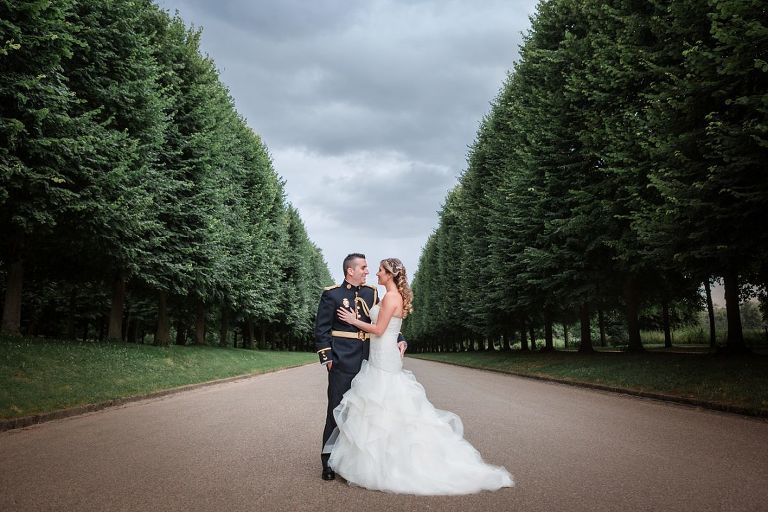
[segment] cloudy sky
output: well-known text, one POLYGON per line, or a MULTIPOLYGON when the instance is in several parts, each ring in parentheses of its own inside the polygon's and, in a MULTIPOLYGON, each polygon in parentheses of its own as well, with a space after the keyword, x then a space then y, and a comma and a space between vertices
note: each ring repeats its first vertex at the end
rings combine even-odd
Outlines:
POLYGON ((522 34, 528 27, 538 0, 254 0, 159 0, 161 7, 178 12, 187 23, 203 28, 202 49, 213 58, 241 113, 269 147, 277 172, 285 179, 288 199, 300 211, 310 237, 321 248, 335 280, 342 280, 341 261, 348 252, 365 252, 372 268, 384 257, 400 257, 413 277, 424 242, 437 225, 437 210, 465 167, 466 154, 480 122, 517 56, 522 34))

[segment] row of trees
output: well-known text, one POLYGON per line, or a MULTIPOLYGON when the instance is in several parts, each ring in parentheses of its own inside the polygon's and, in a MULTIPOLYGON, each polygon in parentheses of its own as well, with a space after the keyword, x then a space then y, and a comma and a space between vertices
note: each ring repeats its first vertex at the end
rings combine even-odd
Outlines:
POLYGON ((581 351, 592 351, 590 321, 608 311, 623 311, 630 349, 641 350, 639 315, 642 307, 654 304, 667 313, 671 303, 697 301, 699 287, 717 277, 724 283, 728 325, 727 347, 737 351, 745 348, 738 301, 751 293, 765 297, 768 274, 768 88, 768 19, 765 3, 758 0, 542 0, 521 49, 520 57, 480 126, 468 156, 468 167, 440 210, 440 224, 425 245, 413 286, 416 309, 405 330, 414 347, 447 350, 459 343, 512 338, 514 332, 533 335, 532 326, 543 327, 547 347, 552 348, 552 322, 581 322, 581 351))
POLYGON ((135 339, 148 329, 157 344, 167 344, 173 329, 180 344, 193 332, 197 343, 205 343, 205 319, 218 321, 221 344, 228 344, 230 328, 236 327, 247 346, 260 335, 261 340, 309 340, 318 296, 332 278, 319 250, 309 239, 297 211, 285 201, 284 184, 273 168, 266 146, 239 114, 211 59, 200 54, 200 33, 147 0, 58 0, 53 2, 29 0, 0 3, 0 277, 4 277, 3 331, 89 337, 89 327, 111 339, 135 339))

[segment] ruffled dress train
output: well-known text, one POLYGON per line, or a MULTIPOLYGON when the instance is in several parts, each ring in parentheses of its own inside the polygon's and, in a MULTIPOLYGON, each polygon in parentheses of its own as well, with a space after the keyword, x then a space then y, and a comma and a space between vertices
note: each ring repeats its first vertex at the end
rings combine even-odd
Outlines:
MULTIPOLYGON (((337 427, 323 450, 330 453, 329 465, 351 484, 387 492, 422 495, 446 495, 465 494, 514 486, 512 478, 507 469, 485 463, 477 450, 463 438, 463 426, 459 417, 453 413, 435 408, 426 397, 425 390, 410 371, 404 370, 397 346, 397 337, 402 320, 393 316, 384 335, 372 337, 369 360, 365 361, 334 414, 337 427)), ((376 305, 370 312, 374 323, 379 309, 376 305)))

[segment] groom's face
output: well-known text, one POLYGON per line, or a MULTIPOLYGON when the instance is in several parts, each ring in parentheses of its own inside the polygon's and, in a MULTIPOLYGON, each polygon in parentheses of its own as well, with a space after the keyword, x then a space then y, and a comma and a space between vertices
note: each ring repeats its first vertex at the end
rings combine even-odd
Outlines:
POLYGON ((360 285, 364 284, 369 273, 366 259, 358 258, 353 261, 351 266, 348 272, 348 280, 351 284, 360 285))

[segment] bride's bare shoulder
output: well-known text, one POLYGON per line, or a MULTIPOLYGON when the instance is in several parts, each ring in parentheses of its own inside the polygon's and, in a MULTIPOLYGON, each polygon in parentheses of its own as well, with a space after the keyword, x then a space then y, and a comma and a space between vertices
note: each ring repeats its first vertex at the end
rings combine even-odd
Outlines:
POLYGON ((382 302, 387 302, 388 304, 393 303, 398 304, 402 304, 403 300, 401 295, 398 293, 394 293, 386 292, 382 298, 382 302))
POLYGON ((403 313, 403 301, 402 296, 398 293, 386 293, 382 300, 382 307, 391 308, 394 316, 401 318, 403 313))

